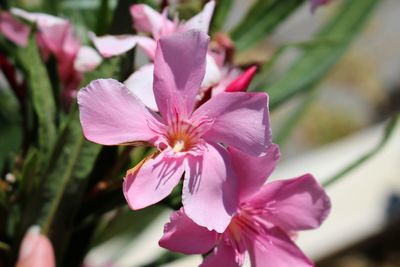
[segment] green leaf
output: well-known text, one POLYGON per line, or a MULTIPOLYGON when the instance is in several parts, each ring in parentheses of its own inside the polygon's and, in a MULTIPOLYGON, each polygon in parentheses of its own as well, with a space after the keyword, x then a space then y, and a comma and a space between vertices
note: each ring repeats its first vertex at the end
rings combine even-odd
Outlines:
POLYGON ((339 180, 347 174, 367 161, 372 157, 378 153, 387 143, 390 138, 395 131, 396 127, 400 117, 400 113, 397 113, 391 118, 385 128, 382 138, 378 144, 370 151, 365 154, 358 159, 351 163, 336 174, 328 179, 323 183, 323 186, 326 187, 331 185, 339 180))
POLYGON ((233 0, 220 0, 216 2, 216 6, 211 25, 211 32, 215 32, 219 31, 223 27, 227 17, 228 17, 230 11, 233 4, 233 0))
POLYGON ((109 26, 111 13, 110 10, 110 5, 109 0, 101 0, 99 8, 97 12, 98 13, 97 17, 96 34, 100 36, 105 34, 108 32, 108 28, 109 26))
POLYGON ((313 49, 319 47, 327 47, 336 44, 335 40, 325 39, 310 40, 312 41, 301 42, 289 43, 281 45, 275 52, 268 61, 264 63, 252 81, 249 90, 251 91, 261 87, 265 87, 265 84, 271 74, 271 71, 275 65, 281 57, 287 51, 291 49, 298 49, 302 51, 306 51, 308 49, 313 49))
POLYGON ((86 141, 82 134, 77 111, 73 110, 69 116, 61 129, 60 135, 55 146, 48 169, 42 179, 39 188, 30 197, 30 201, 25 209, 21 230, 23 233, 29 225, 36 224, 41 225, 43 233, 51 237, 59 261, 68 242, 69 234, 73 226, 75 214, 79 206, 88 181, 88 177, 93 168, 94 163, 100 150, 101 146, 86 141))
POLYGON ((20 181, 19 194, 26 197, 25 201, 29 201, 29 196, 31 196, 31 193, 35 192, 38 188, 40 184, 40 178, 38 178, 39 172, 38 168, 39 166, 38 161, 39 157, 37 149, 36 150, 33 146, 28 152, 25 158, 23 167, 20 181))
POLYGON ((117 78, 119 75, 120 66, 121 58, 119 57, 115 57, 108 59, 104 60, 102 64, 97 68, 94 71, 86 73, 82 85, 85 86, 95 79, 104 78, 117 78))
MULTIPOLYGON (((125 205, 111 221, 107 221, 103 224, 97 230, 97 234, 93 241, 92 246, 96 246, 109 240, 116 237, 122 240, 128 244, 136 237, 154 221, 158 217, 160 216, 161 212, 165 211, 166 209, 158 205, 155 205, 142 210, 134 211, 130 209, 125 205)), ((127 251, 120 251, 122 254, 127 251)), ((119 192, 122 194, 122 191, 119 192)))
POLYGON ((43 64, 34 38, 30 38, 28 46, 25 48, 21 48, 17 50, 17 56, 18 62, 24 70, 27 77, 31 98, 32 104, 38 120, 38 140, 39 150, 42 157, 42 165, 45 166, 45 164, 49 159, 49 157, 56 139, 56 127, 55 122, 56 108, 51 86, 46 68, 43 64))
POLYGON ((361 1, 346 1, 338 12, 322 30, 317 34, 316 39, 333 40, 333 43, 326 46, 318 46, 308 49, 296 60, 285 74, 269 86, 263 86, 253 87, 252 90, 259 91, 267 90, 270 96, 270 107, 273 109, 294 95, 303 91, 311 90, 312 86, 320 81, 338 61, 346 51, 351 42, 355 37, 364 27, 371 15, 374 9, 380 1, 372 0, 365 0, 361 1))
POLYGON ((317 91, 315 86, 314 89, 306 92, 298 106, 293 110, 281 128, 277 132, 273 137, 274 143, 278 144, 282 148, 299 122, 302 117, 306 112, 313 101, 316 97, 316 93, 317 91))
POLYGON ((232 31, 231 35, 237 49, 240 51, 247 49, 261 40, 274 30, 305 1, 303 0, 258 0, 252 7, 238 26, 232 31))

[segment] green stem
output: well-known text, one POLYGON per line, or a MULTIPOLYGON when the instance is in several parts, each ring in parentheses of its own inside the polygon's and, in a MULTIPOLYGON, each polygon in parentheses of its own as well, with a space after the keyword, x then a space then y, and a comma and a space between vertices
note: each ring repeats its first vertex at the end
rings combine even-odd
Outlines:
POLYGON ((360 165, 365 162, 381 150, 386 144, 390 138, 393 133, 395 129, 400 116, 400 113, 397 113, 390 119, 384 131, 383 136, 380 142, 370 151, 344 168, 338 173, 327 180, 323 183, 323 186, 326 187, 331 185, 339 180, 343 177, 348 173, 360 165))

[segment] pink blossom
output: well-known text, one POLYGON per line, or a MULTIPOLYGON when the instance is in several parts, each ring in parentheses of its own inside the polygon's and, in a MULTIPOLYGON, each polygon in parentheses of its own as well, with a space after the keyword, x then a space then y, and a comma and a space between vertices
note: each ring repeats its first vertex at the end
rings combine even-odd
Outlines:
POLYGON ((6 12, 0 12, 0 33, 1 33, 8 39, 16 44, 21 46, 25 46, 27 45, 30 32, 30 28, 28 26, 21 22, 15 19, 10 13, 6 12))
POLYGON ((207 229, 194 223, 186 214, 185 208, 173 213, 164 230, 164 234, 158 244, 163 247, 173 251, 188 254, 204 254, 210 252, 206 257, 201 265, 203 267, 226 266, 242 266, 246 252, 249 254, 252 266, 257 267, 271 266, 276 267, 294 266, 299 267, 313 266, 312 261, 306 257, 290 238, 296 231, 312 229, 320 226, 327 216, 330 210, 330 199, 311 174, 307 174, 293 179, 276 181, 263 185, 266 178, 273 170, 279 157, 279 151, 277 145, 271 145, 266 155, 256 158, 247 155, 233 148, 228 149, 237 175, 240 192, 238 209, 226 230, 221 234, 207 229))
POLYGON ((189 217, 200 225, 220 232, 224 231, 237 207, 238 190, 236 178, 231 166, 231 160, 223 144, 234 146, 244 152, 255 155, 263 154, 271 142, 271 133, 269 125, 268 99, 266 93, 222 93, 211 99, 195 110, 196 96, 205 73, 205 61, 208 45, 208 36, 198 31, 188 31, 161 38, 158 42, 154 65, 154 96, 160 115, 147 108, 126 86, 112 79, 102 79, 94 81, 78 93, 78 101, 80 109, 80 118, 84 134, 91 141, 105 145, 132 144, 146 142, 156 147, 158 151, 127 172, 123 186, 125 198, 132 209, 140 209, 158 202, 167 196, 179 182, 184 173, 182 202, 189 217))
POLYGON ((93 70, 95 68, 101 63, 102 59, 93 48, 86 46, 81 46, 79 39, 75 36, 73 26, 68 20, 42 13, 32 13, 16 8, 14 8, 10 11, 15 15, 36 24, 38 31, 36 37, 44 59, 47 60, 50 55, 53 55, 57 61, 57 67, 59 76, 64 88, 63 94, 69 99, 73 96, 75 91, 78 87, 82 79, 82 73, 93 70))
MULTIPOLYGON (((93 42, 100 53, 105 58, 123 54, 137 45, 142 48, 149 58, 153 61, 156 48, 156 43, 159 38, 180 32, 191 30, 199 30, 207 34, 215 5, 215 1, 210 1, 204 7, 202 11, 192 18, 185 22, 179 22, 177 18, 173 21, 168 19, 167 14, 167 9, 161 14, 145 4, 136 4, 131 6, 130 11, 134 22, 133 25, 138 32, 146 33, 150 33, 151 37, 139 35, 108 35, 97 37, 93 33, 90 35, 93 42)), ((147 80, 146 85, 152 85, 152 76, 150 64, 137 73, 133 73, 124 83, 129 89, 135 88, 135 94, 147 105, 157 111, 153 94, 152 93, 152 87, 145 88, 138 85, 143 85, 143 80, 147 80)), ((221 78, 221 71, 215 60, 210 50, 207 55, 206 73, 200 89, 206 89, 217 84, 221 78)))
POLYGON ((109 35, 98 37, 92 34, 91 37, 96 47, 104 58, 122 54, 128 51, 137 45, 144 49, 150 58, 153 59, 154 57, 156 47, 156 43, 159 38, 173 34, 178 32, 182 32, 192 30, 199 30, 207 34, 215 5, 215 1, 209 1, 204 7, 203 11, 192 18, 185 22, 179 22, 177 19, 172 21, 167 18, 167 9, 161 14, 145 4, 136 4, 131 6, 130 11, 133 18, 135 28, 138 32, 151 33, 152 38, 138 35, 109 35))

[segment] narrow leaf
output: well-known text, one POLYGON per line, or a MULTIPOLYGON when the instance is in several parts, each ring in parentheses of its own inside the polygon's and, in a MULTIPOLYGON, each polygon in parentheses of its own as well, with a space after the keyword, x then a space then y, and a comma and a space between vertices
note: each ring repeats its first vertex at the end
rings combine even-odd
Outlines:
POLYGON ((259 0, 254 5, 239 25, 232 31, 231 35, 237 49, 240 51, 247 49, 261 40, 274 30, 305 1, 303 0, 287 0, 283 1, 279 0, 259 0))
POLYGON ((364 0, 362 1, 346 1, 335 16, 331 20, 317 35, 315 39, 322 39, 333 40, 333 43, 326 46, 317 46, 311 49, 308 49, 296 60, 285 74, 269 86, 260 86, 251 89, 258 91, 267 90, 270 96, 270 107, 275 108, 280 104, 289 99, 294 95, 302 91, 310 90, 312 86, 321 80, 338 61, 346 51, 351 42, 362 29, 370 17, 374 9, 380 1, 372 0, 364 0))
POLYGON ((397 123, 398 123, 400 117, 400 113, 396 113, 390 120, 385 128, 382 138, 378 144, 370 151, 358 159, 351 163, 336 174, 328 179, 323 183, 323 186, 326 187, 331 185, 339 180, 347 174, 367 161, 372 157, 378 153, 387 143, 390 138, 395 131, 397 123))
POLYGON ((233 4, 233 0, 218 0, 216 4, 216 8, 214 14, 211 25, 211 32, 215 32, 220 31, 224 24, 228 16, 230 11, 233 4))
POLYGON ((18 62, 24 70, 27 77, 29 90, 30 90, 31 99, 38 121, 38 143, 40 152, 43 157, 43 162, 47 162, 56 138, 56 130, 55 119, 56 109, 52 90, 47 71, 43 64, 34 38, 31 38, 27 47, 18 49, 17 54, 18 62))

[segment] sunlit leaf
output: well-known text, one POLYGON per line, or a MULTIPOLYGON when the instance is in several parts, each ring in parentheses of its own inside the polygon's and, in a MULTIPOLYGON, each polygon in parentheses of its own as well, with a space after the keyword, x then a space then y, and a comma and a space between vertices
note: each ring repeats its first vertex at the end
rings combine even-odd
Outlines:
POLYGON ((372 0, 364 0, 362 1, 346 1, 337 13, 321 31, 316 35, 315 39, 332 40, 331 44, 324 46, 315 46, 314 48, 306 49, 304 53, 296 60, 284 75, 268 85, 267 84, 251 89, 258 91, 266 90, 270 96, 270 106, 272 109, 276 107, 281 103, 288 100, 294 95, 302 91, 310 90, 314 84, 321 80, 335 64, 336 64, 346 51, 351 42, 355 37, 363 28, 368 20, 372 12, 380 1, 372 0))
POLYGON ((253 6, 238 26, 232 31, 231 35, 236 47, 239 51, 247 49, 263 39, 270 33, 275 30, 278 26, 304 2, 304 0, 287 0, 283 1, 279 0, 258 0, 253 6))

